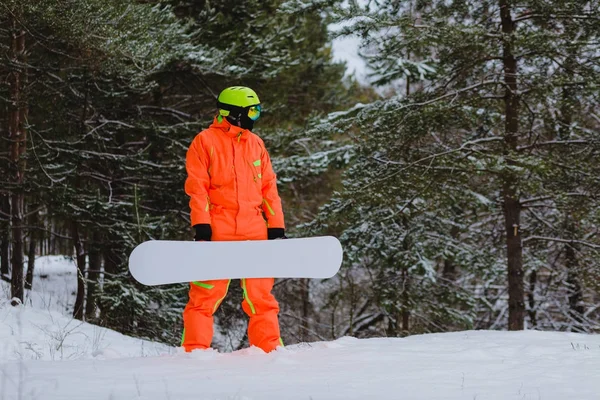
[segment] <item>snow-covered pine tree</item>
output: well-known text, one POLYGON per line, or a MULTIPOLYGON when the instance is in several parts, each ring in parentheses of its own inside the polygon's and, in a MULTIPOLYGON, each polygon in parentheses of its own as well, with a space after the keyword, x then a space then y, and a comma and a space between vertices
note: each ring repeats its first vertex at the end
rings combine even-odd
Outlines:
POLYGON ((503 1, 384 1, 361 8, 355 2, 339 16, 348 23, 344 32, 361 35, 375 82, 395 89, 397 94, 354 109, 334 119, 327 129, 353 136, 358 157, 345 175, 344 189, 331 200, 313 226, 340 231, 351 259, 339 285, 341 293, 360 290, 357 302, 348 301, 344 313, 347 326, 393 334, 472 327, 522 329, 526 319, 543 327, 556 322, 549 305, 562 303, 572 321, 559 326, 597 329, 597 321, 588 320, 596 295, 594 280, 582 277, 597 274, 598 224, 598 145, 598 75, 597 42, 599 31, 597 2, 582 4, 564 1, 515 3, 503 1), (538 288, 540 279, 567 292, 571 304, 538 288), (528 275, 531 286, 527 319, 524 280, 528 275), (565 280, 555 281, 557 268, 564 271, 565 280), (548 323, 540 323, 541 314, 548 323))
MULTIPOLYGON (((182 59, 204 50, 189 43, 188 27, 180 22, 167 8, 126 2, 86 1, 70 4, 48 0, 32 4, 10 3, 2 10, 7 14, 18 11, 22 17, 18 22, 35 45, 28 51, 28 71, 32 84, 28 87, 29 113, 28 124, 31 152, 25 191, 28 205, 37 204, 43 208, 50 226, 66 226, 66 232, 50 232, 53 236, 72 241, 76 248, 80 285, 75 315, 83 318, 85 255, 91 246, 95 253, 93 270, 88 275, 98 281, 102 267, 104 279, 92 296, 88 296, 89 303, 101 305, 101 314, 91 307, 87 316, 93 319, 98 316, 106 325, 150 337, 164 337, 163 328, 176 333, 179 314, 173 306, 182 295, 180 289, 149 290, 140 287, 127 276, 127 255, 142 238, 173 234, 172 221, 181 228, 183 221, 177 214, 163 212, 174 209, 171 204, 155 206, 152 193, 165 191, 174 180, 172 176, 159 180, 155 170, 161 170, 160 162, 150 159, 149 152, 159 146, 163 152, 176 147, 179 153, 186 146, 177 142, 181 138, 171 134, 169 145, 154 143, 160 135, 153 132, 165 118, 144 110, 151 103, 157 84, 153 74, 174 59, 182 59)), ((208 64, 212 52, 206 49, 208 64)), ((182 166, 175 168, 181 174, 182 166)))

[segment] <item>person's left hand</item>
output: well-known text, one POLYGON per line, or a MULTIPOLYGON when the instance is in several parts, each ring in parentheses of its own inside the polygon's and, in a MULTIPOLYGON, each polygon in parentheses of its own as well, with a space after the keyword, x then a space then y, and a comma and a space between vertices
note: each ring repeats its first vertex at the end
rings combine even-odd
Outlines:
POLYGON ((196 224, 198 225, 194 225, 195 233, 194 240, 197 241, 211 241, 212 233, 211 225, 209 224, 196 224))

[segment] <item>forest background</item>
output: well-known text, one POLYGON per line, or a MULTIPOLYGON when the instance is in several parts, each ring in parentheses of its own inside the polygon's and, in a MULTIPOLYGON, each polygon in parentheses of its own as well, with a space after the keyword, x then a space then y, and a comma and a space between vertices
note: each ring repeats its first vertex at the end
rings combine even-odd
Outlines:
MULTIPOLYGON (((226 86, 245 85, 257 90, 265 110, 256 128, 273 156, 290 237, 331 234, 341 238, 346 258, 340 274, 329 280, 278 280, 275 291, 281 306, 282 337, 286 343, 331 339, 347 335, 359 337, 392 336, 470 329, 531 329, 600 332, 600 106, 600 6, 598 1, 402 1, 268 0, 264 1, 122 0, 1 0, 0 9, 0 265, 2 279, 10 281, 12 302, 17 305, 31 286, 36 255, 61 254, 76 258, 79 285, 73 316, 125 333, 177 345, 181 334, 181 312, 187 299, 187 285, 143 287, 127 274, 127 256, 138 243, 152 239, 191 240, 188 199, 183 190, 185 152, 195 134, 207 126, 214 116, 216 95, 226 86), (347 35, 360 39, 360 53, 369 67, 368 86, 354 80, 332 56, 332 38, 347 35)), ((239 285, 231 285, 231 292, 216 315, 219 349, 236 349, 247 345, 239 285)))

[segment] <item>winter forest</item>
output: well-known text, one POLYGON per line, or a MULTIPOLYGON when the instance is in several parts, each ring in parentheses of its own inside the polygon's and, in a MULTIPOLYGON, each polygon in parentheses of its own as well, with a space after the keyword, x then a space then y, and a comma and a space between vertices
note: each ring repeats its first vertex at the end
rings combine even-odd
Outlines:
MULTIPOLYGON (((22 304, 36 277, 36 256, 70 255, 78 267, 78 282, 73 317, 132 336, 178 346, 182 335, 182 312, 187 300, 188 284, 143 287, 128 274, 128 256, 137 244, 152 239, 193 240, 188 199, 184 191, 186 151, 195 135, 209 125, 216 113, 216 97, 223 88, 240 84, 255 89, 265 110, 254 130, 266 143, 277 175, 289 237, 337 236, 344 247, 344 265, 332 280, 278 279, 275 288, 283 339, 288 344, 341 338, 403 337, 417 334, 471 330, 532 330, 600 333, 600 1, 423 0, 223 0, 0 0, 0 267, 13 307, 22 304), (353 37, 366 67, 365 79, 357 79, 347 64, 334 58, 333 41, 353 37)), ((241 288, 236 283, 216 314, 216 348, 223 351, 247 348, 241 288)))

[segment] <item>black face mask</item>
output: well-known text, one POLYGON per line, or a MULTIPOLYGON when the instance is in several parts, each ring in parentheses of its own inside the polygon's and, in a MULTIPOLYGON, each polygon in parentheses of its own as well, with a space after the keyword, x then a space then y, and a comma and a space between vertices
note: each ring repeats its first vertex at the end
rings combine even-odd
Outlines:
POLYGON ((234 112, 231 112, 229 116, 225 117, 232 125, 240 127, 243 129, 252 130, 254 125, 254 121, 250 119, 247 115, 247 113, 239 113, 236 115, 234 115, 234 112))
POLYGON ((230 111, 229 115, 225 117, 232 125, 240 127, 243 129, 252 130, 254 125, 254 121, 248 117, 248 108, 243 108, 217 102, 217 108, 224 109, 230 111))

